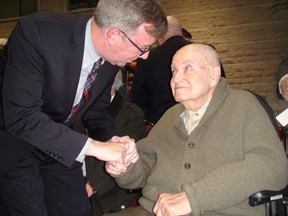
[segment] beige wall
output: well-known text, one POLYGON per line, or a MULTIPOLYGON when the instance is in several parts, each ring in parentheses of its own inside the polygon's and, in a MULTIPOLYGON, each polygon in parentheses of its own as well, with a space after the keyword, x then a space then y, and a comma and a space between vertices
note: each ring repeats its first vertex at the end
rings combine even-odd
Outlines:
POLYGON ((194 42, 201 42, 210 43, 214 45, 219 53, 220 57, 225 69, 227 78, 232 87, 251 90, 256 92, 265 97, 273 109, 276 114, 288 107, 288 103, 277 99, 275 91, 275 74, 281 61, 288 58, 288 11, 281 11, 275 14, 270 10, 271 6, 275 4, 275 0, 180 0, 176 1, 168 0, 162 0, 162 4, 168 15, 174 15, 182 22, 182 26, 192 33, 194 42))
MULTIPOLYGON (((232 87, 252 90, 265 97, 274 110, 275 114, 281 112, 284 108, 288 107, 288 103, 283 101, 277 100, 275 90, 275 73, 281 61, 288 57, 288 11, 281 11, 275 14, 269 9, 276 1, 274 0, 161 0, 163 7, 167 14, 176 16, 187 30, 192 33, 194 42, 203 42, 213 44, 219 53, 220 57, 225 69, 227 78, 232 87)), ((40 0, 40 9, 60 12, 64 11, 65 0, 54 1, 40 0)), ((15 24, 15 20, 0 22, 0 37, 7 37, 10 33, 15 24)))

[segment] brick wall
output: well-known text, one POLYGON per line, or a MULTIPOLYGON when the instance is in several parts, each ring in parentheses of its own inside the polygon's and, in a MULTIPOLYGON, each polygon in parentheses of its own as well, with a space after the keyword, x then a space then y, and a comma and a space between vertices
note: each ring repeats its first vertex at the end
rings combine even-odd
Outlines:
POLYGON ((225 69, 227 78, 232 87, 251 90, 265 97, 275 112, 277 114, 287 107, 288 103, 282 100, 277 100, 276 90, 275 74, 281 61, 288 57, 288 10, 279 12, 275 14, 270 8, 275 4, 276 0, 179 0, 175 1, 169 0, 161 0, 162 4, 167 14, 176 16, 181 22, 182 26, 186 28, 192 34, 194 42, 203 42, 213 44, 218 52, 225 69))
MULTIPOLYGON (((175 15, 181 22, 183 27, 193 34, 193 42, 203 42, 213 44, 219 53, 222 62, 225 69, 227 78, 232 87, 251 90, 265 97, 275 112, 276 115, 288 106, 285 101, 277 99, 275 89, 276 89, 275 74, 280 62, 286 58, 288 59, 288 11, 281 11, 275 14, 269 9, 275 4, 276 0, 160 0, 167 15, 175 15)), ((41 0, 40 9, 44 10, 61 11, 61 7, 65 7, 64 0, 59 4, 60 1, 53 1, 41 0)), ((8 37, 15 24, 17 19, 12 20, 0 21, 0 37, 8 37)))

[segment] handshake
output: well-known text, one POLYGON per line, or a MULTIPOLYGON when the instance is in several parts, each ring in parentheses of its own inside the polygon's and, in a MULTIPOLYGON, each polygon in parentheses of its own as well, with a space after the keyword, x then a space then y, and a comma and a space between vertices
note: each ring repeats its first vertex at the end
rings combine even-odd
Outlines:
POLYGON ((135 163, 139 159, 139 155, 136 147, 135 140, 127 136, 121 137, 115 136, 106 142, 102 142, 94 140, 92 140, 87 150, 86 155, 95 157, 102 161, 106 161, 105 167, 107 172, 112 175, 119 175, 122 173, 126 172, 127 168, 131 163, 135 163))
POLYGON ((115 161, 107 161, 105 166, 106 170, 109 174, 115 175, 119 175, 127 170, 128 166, 132 163, 136 163, 139 158, 139 155, 136 147, 135 140, 127 136, 123 137, 119 137, 115 136, 111 138, 111 142, 115 142, 121 144, 123 149, 119 152, 121 153, 122 152, 121 160, 115 161))

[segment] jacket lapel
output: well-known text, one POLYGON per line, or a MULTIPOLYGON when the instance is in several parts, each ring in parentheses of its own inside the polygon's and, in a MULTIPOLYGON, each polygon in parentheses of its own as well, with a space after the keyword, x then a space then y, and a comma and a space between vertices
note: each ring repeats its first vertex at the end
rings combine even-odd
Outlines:
POLYGON ((85 35, 86 25, 90 17, 89 18, 88 16, 83 19, 79 19, 78 22, 80 23, 75 24, 74 34, 73 35, 71 41, 71 45, 72 49, 68 52, 66 56, 63 57, 65 62, 67 71, 65 72, 67 78, 65 86, 67 88, 66 90, 67 94, 65 100, 65 114, 66 118, 69 115, 72 108, 77 89, 78 84, 80 76, 83 58, 84 50, 85 35))

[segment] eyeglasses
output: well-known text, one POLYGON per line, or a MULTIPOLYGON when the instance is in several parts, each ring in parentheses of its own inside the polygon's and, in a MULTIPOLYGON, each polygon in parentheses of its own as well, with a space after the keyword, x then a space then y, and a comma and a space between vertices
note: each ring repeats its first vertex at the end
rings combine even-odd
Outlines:
POLYGON ((121 30, 120 31, 129 41, 133 46, 134 44, 135 49, 136 48, 141 52, 139 56, 141 56, 147 52, 151 50, 152 45, 151 45, 148 47, 144 49, 142 49, 134 42, 121 30))

